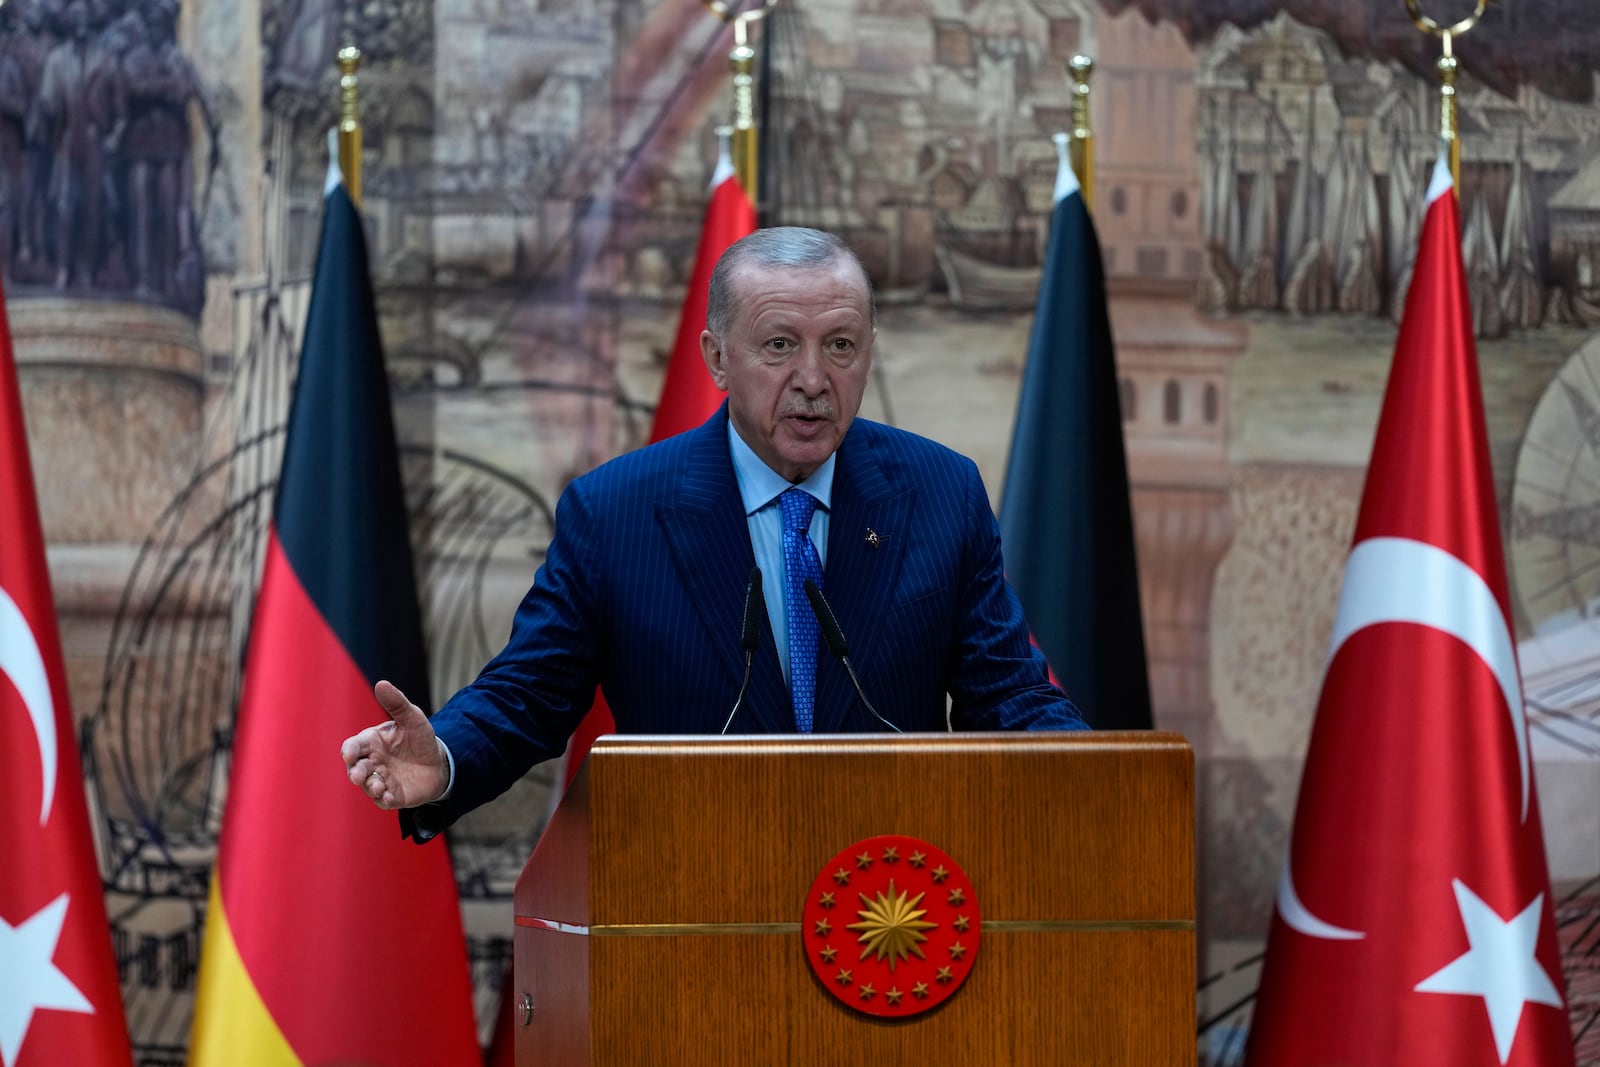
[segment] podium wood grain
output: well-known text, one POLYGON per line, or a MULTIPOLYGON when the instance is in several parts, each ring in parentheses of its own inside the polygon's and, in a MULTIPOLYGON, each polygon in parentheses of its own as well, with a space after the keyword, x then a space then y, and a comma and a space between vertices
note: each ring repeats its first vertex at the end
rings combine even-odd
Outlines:
POLYGON ((1085 1064, 1100 1067, 1193 1064, 1195 1050, 1193 763, 1188 743, 1171 734, 1101 733, 725 738, 606 738, 598 742, 519 880, 516 895, 516 985, 534 1004, 532 1022, 518 1031, 518 1065, 815 1065, 845 1060, 881 1065, 1085 1064), (825 862, 856 840, 888 832, 923 838, 948 853, 970 876, 982 908, 983 943, 971 976, 948 1002, 921 1016, 888 1022, 847 1009, 820 987, 803 953, 799 921, 807 892, 825 862))

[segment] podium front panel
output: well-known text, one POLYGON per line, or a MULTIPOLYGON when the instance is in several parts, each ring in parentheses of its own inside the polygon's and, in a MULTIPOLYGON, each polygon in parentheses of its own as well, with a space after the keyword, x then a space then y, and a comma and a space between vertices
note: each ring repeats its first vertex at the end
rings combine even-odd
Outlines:
POLYGON ((1176 735, 1102 733, 738 738, 602 738, 518 885, 518 988, 534 995, 534 1019, 519 1037, 519 1064, 815 1064, 846 1055, 885 1065, 1068 1063, 1143 1066, 1193 1063, 1195 1044, 1193 764, 1189 746, 1176 735), (806 962, 800 920, 808 891, 824 865, 846 846, 885 833, 925 839, 951 856, 970 878, 982 908, 982 949, 966 982, 948 1002, 912 1019, 885 1020, 851 1010, 829 995, 806 962))

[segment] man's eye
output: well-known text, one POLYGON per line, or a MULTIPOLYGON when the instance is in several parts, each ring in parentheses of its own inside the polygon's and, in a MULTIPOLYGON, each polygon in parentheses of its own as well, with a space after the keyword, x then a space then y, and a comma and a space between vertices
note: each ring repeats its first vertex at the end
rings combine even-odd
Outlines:
POLYGON ((768 347, 776 351, 785 351, 790 347, 789 342, 783 338, 774 338, 768 342, 768 347))

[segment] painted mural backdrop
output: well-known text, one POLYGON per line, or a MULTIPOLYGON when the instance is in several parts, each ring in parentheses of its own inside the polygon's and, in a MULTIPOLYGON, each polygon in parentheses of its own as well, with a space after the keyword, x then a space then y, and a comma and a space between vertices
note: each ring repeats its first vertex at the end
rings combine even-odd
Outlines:
MULTIPOLYGON (((713 126, 727 119, 729 30, 693 0, 9 0, 0 6, 0 243, 71 677, 133 1030, 145 1063, 181 1063, 243 646, 312 263, 339 44, 362 47, 365 208, 394 384, 439 701, 496 649, 550 535, 553 502, 568 480, 646 436, 714 160, 713 126)), ((1071 54, 1093 55, 1099 228, 1110 278, 1158 726, 1185 732, 1200 756, 1203 1058, 1237 1059, 1281 856, 1436 136, 1435 53, 1393 0, 781 0, 765 22, 767 221, 835 229, 862 254, 881 301, 879 357, 864 411, 968 452, 998 494, 1050 207, 1054 133, 1069 123, 1071 54)), ((1460 45, 1464 239, 1551 860, 1561 902, 1573 1016, 1598 1064, 1600 794, 1600 109, 1593 98, 1600 32, 1572 0, 1503 0, 1460 45)), ((549 808, 549 767, 464 824, 452 842, 485 1020, 506 958, 510 886, 549 808)))

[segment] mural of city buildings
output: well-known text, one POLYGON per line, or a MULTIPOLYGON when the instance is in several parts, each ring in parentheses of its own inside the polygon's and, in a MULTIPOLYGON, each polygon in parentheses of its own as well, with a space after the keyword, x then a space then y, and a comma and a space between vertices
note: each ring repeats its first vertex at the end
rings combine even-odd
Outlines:
MULTIPOLYGON (((554 502, 569 479, 645 439, 693 256, 720 124, 729 120, 731 27, 695 0, 7 0, 0 4, 0 254, 129 1021, 144 1064, 182 1063, 244 648, 308 293, 343 43, 359 46, 365 214, 396 404, 438 704, 496 650, 551 535, 554 502)), ((1111 292, 1157 725, 1190 738, 1199 763, 1202 1063, 1238 1063, 1359 494, 1438 141, 1437 41, 1416 30, 1399 0, 779 0, 753 30, 762 55, 763 220, 835 230, 867 264, 880 302, 878 361, 863 413, 929 435, 975 457, 997 505, 1051 207, 1055 133, 1071 125, 1071 56, 1090 55, 1097 219, 1111 292)), ((1501 0, 1457 43, 1463 237, 1523 668, 1580 1063, 1600 1062, 1600 621, 1600 31, 1581 0, 1501 0)), ((541 767, 452 836, 485 1035, 509 954, 510 888, 551 807, 556 768, 541 767)), ((1469 12, 1463 0, 1428 0, 1442 22, 1469 12)))

